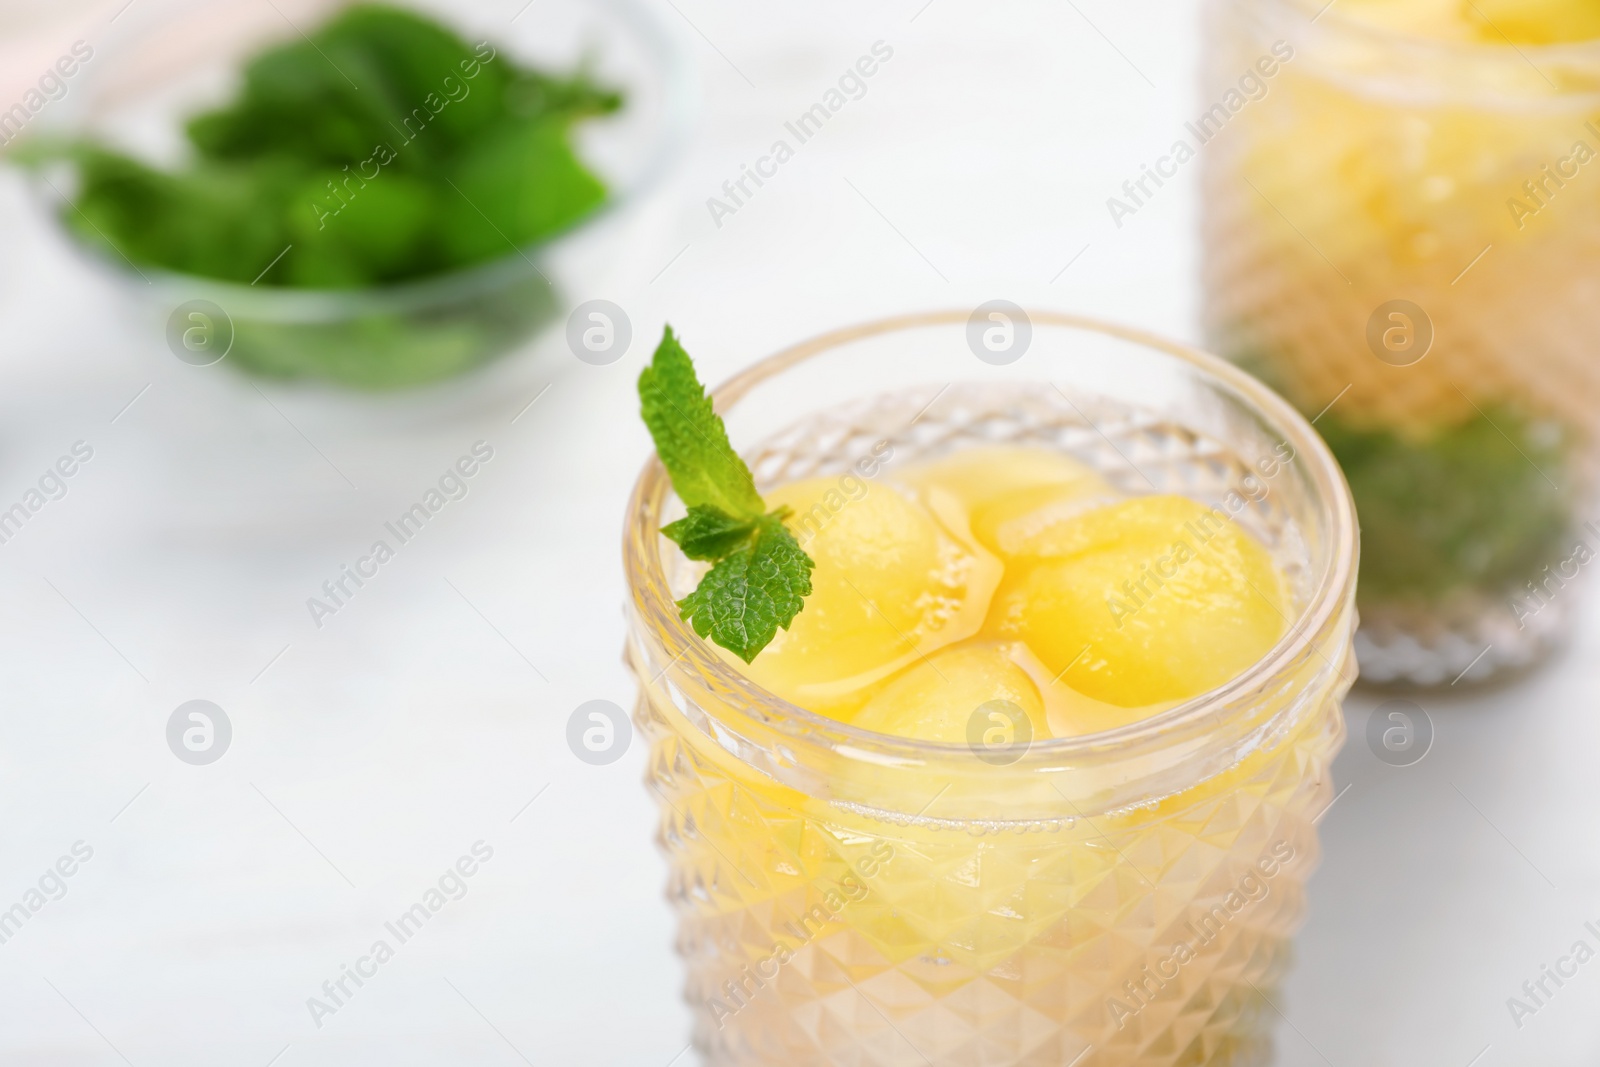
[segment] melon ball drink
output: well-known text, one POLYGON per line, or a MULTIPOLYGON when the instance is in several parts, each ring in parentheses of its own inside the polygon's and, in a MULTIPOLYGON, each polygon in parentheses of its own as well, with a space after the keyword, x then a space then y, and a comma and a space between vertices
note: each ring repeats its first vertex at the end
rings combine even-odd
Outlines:
POLYGON ((647 784, 657 799, 698 1050, 713 1065, 1150 1065, 1259 1063, 1269 1056, 1278 988, 1317 853, 1315 823, 1334 797, 1328 767, 1344 735, 1339 703, 1351 680, 1355 535, 1352 505, 1333 459, 1303 419, 1256 380, 1211 357, 1113 327, 1038 312, 1012 324, 1025 349, 1002 365, 975 355, 967 313, 919 315, 840 331, 764 360, 706 399, 688 357, 670 331, 640 381, 642 408, 658 448, 631 501, 624 551, 632 599, 628 658, 642 687, 635 717, 650 746, 647 784))
POLYGON ((1471 683, 1533 664, 1566 632, 1577 593, 1568 587, 1600 544, 1588 521, 1596 409, 1600 409, 1600 258, 1600 6, 1588 0, 1318 0, 1212 0, 1208 21, 1206 112, 1191 126, 1204 166, 1206 316, 1213 347, 1250 367, 1315 420, 1350 480, 1364 536, 1357 647, 1363 679, 1423 686, 1471 683))

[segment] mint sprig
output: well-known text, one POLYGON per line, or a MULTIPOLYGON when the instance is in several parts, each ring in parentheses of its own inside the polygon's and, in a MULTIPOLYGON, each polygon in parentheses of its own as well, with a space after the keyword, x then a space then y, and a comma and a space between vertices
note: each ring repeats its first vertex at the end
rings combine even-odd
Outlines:
POLYGON ((638 378, 641 412, 677 494, 689 508, 687 516, 662 528, 662 533, 679 545, 690 559, 714 562, 695 590, 677 604, 698 635, 728 649, 748 663, 773 640, 779 628, 787 629, 812 590, 810 574, 814 564, 784 524, 787 508, 768 512, 747 466, 730 445, 722 419, 715 412, 688 355, 667 326, 651 361, 638 378))

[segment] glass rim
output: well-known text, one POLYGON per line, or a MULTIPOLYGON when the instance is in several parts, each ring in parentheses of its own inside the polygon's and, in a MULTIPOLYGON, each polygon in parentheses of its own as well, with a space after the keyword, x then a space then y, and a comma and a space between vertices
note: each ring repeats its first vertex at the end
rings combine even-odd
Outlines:
MULTIPOLYGON (((156 293, 169 300, 175 295, 208 298, 248 319, 277 323, 322 323, 451 305, 474 295, 511 286, 533 275, 552 281, 536 260, 566 241, 633 206, 662 184, 685 148, 695 109, 695 89, 689 58, 655 12, 640 0, 597 0, 631 28, 654 54, 663 74, 663 121, 653 135, 638 174, 591 210, 552 233, 497 257, 442 272, 382 284, 347 289, 279 286, 268 287, 133 264, 112 247, 96 245, 63 223, 60 209, 71 205, 38 170, 27 175, 32 197, 69 248, 92 265, 141 291, 156 293)), ((126 44, 138 43, 140 29, 119 30, 126 44)))
MULTIPOLYGON (((1142 330, 1085 316, 1029 308, 1025 312, 1034 325, 1058 326, 1115 338, 1175 357, 1237 393, 1305 460, 1309 483, 1332 515, 1328 539, 1328 558, 1301 612, 1267 653, 1227 682, 1154 715, 1108 730, 1062 738, 1034 739, 1021 759, 1003 770, 1027 769, 1030 764, 1136 748, 1142 743, 1183 736, 1183 729, 1249 705, 1248 695, 1262 691, 1270 679, 1293 668, 1307 653, 1322 655, 1315 642, 1353 599, 1359 541, 1353 503, 1340 467, 1316 431, 1295 408, 1254 377, 1217 356, 1142 330)), ((659 513, 672 484, 654 451, 636 479, 625 521, 623 555, 631 609, 664 625, 663 651, 670 657, 655 679, 680 666, 714 683, 717 689, 769 710, 776 729, 791 738, 819 742, 868 761, 913 766, 971 754, 967 744, 919 740, 868 730, 790 703, 732 667, 681 618, 671 594, 662 559, 659 513)), ((931 326, 966 325, 971 310, 945 309, 887 317, 829 331, 785 348, 749 366, 710 392, 717 412, 725 412, 758 385, 815 356, 848 343, 888 333, 931 326)), ((1344 672, 1338 662, 1326 661, 1331 671, 1344 672)))

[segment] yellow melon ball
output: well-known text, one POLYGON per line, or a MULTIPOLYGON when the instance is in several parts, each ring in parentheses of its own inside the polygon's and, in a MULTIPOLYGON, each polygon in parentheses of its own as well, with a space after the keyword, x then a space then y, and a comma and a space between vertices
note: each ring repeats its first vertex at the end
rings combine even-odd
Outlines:
POLYGON ((1537 45, 1585 41, 1600 37, 1600 7, 1591 0, 1343 0, 1336 10, 1346 19, 1377 26, 1409 36, 1495 45, 1537 45))
POLYGON ((1481 38, 1490 43, 1510 42, 1536 45, 1585 41, 1600 37, 1600 5, 1590 0, 1459 0, 1464 18, 1478 26, 1481 38))
MULTIPOLYGON (((968 743, 970 724, 976 713, 984 720, 983 731, 991 727, 981 708, 994 701, 1006 701, 1022 709, 1029 721, 1032 739, 1048 737, 1043 701, 1033 680, 1008 656, 1004 646, 986 641, 945 648, 905 670, 877 692, 854 718, 853 725, 883 733, 926 741, 968 743)), ((1023 739, 1007 737, 1006 744, 1023 739)))
POLYGON ((996 595, 987 628, 994 636, 1024 641, 1049 671, 1056 672, 1073 689, 1093 699, 1127 708, 1185 699, 1225 683, 1268 652, 1286 628, 1285 591, 1267 549, 1233 521, 1185 497, 1153 496, 1130 499, 1076 516, 1049 533, 1050 552, 1040 554, 1032 565, 1013 567, 996 595))
POLYGON ((919 488, 936 484, 948 490, 967 508, 973 508, 1018 490, 1053 485, 1063 485, 1086 480, 1098 480, 1098 475, 1085 464, 1065 454, 1034 446, 980 445, 920 464, 902 473, 902 480, 919 488))
POLYGON ((1025 643, 1015 642, 1006 647, 1008 655, 1033 681, 1043 700, 1045 723, 1050 736, 1057 738, 1075 737, 1112 730, 1146 719, 1174 706, 1178 701, 1166 701, 1152 705, 1122 706, 1095 699, 1072 688, 1062 677, 1062 672, 1048 669, 1025 643))
POLYGON ((1159 495, 1120 501, 1117 506, 1109 506, 1092 498, 1052 504, 1014 516, 997 529, 997 538, 1007 558, 1021 561, 1066 558, 1131 543, 1166 545, 1175 531, 1183 533, 1186 522, 1196 526, 1192 536, 1204 536, 1207 528, 1218 525, 1211 512, 1186 497, 1159 495))
POLYGON ((1110 494, 1110 489, 1094 470, 1069 456, 1037 447, 1003 446, 977 446, 905 471, 902 477, 907 484, 923 490, 934 486, 949 493, 967 512, 972 533, 979 542, 994 551, 996 526, 1023 510, 1032 510, 1048 503, 1110 494))
POLYGON ((997 560, 961 538, 965 525, 958 511, 950 515, 950 526, 935 515, 942 502, 921 503, 888 483, 854 483, 857 493, 845 493, 837 479, 820 478, 784 485, 765 495, 769 508, 790 507, 789 526, 816 564, 811 576, 813 591, 792 623, 744 671, 756 681, 789 701, 823 714, 843 716, 860 706, 867 694, 861 691, 943 646, 972 635, 981 625, 1001 572, 997 560))

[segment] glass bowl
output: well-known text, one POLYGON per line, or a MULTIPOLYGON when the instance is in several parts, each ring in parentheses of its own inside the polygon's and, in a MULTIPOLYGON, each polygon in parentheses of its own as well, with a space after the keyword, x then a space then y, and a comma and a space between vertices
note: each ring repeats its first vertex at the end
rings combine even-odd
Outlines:
MULTIPOLYGON (((231 329, 231 341, 220 358, 260 377, 319 380, 364 390, 413 386, 457 375, 507 353, 559 315, 564 301, 556 278, 558 257, 601 222, 637 201, 667 171, 683 142, 692 110, 692 82, 685 57, 660 22, 636 0, 541 0, 518 11, 480 0, 405 3, 438 18, 470 40, 484 40, 544 69, 565 72, 586 61, 598 80, 625 92, 622 111, 581 123, 573 130, 580 158, 604 179, 610 195, 602 205, 562 233, 494 259, 449 273, 364 289, 312 289, 245 285, 138 266, 59 227, 85 263, 132 297, 142 320, 172 336, 188 324, 185 306, 201 300, 220 309, 228 325, 203 320, 209 328, 231 329)), ((343 4, 326 0, 285 0, 274 5, 225 0, 204 5, 143 3, 127 11, 70 83, 68 94, 40 115, 38 129, 47 136, 94 137, 165 165, 183 158, 182 120, 231 94, 240 64, 265 46, 318 26, 343 4)), ((70 168, 46 167, 32 178, 37 199, 58 223, 72 193, 70 168)))

